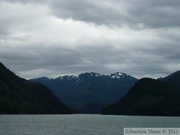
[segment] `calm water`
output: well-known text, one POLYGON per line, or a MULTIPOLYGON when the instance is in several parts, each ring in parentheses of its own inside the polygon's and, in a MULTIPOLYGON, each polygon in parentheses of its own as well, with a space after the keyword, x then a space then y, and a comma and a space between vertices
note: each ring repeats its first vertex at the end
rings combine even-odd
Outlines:
POLYGON ((0 135, 123 135, 123 128, 126 127, 147 127, 145 128, 152 127, 180 127, 180 117, 150 117, 123 116, 114 116, 92 115, 0 115, 0 135))

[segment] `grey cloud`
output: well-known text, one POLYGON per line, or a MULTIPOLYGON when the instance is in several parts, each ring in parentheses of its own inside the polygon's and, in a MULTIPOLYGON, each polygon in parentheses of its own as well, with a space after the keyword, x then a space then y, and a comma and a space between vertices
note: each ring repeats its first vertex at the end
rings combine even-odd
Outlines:
MULTIPOLYGON (((63 36, 68 36, 67 28, 64 35, 58 32, 62 30, 61 27, 52 30, 52 25, 59 26, 59 24, 57 18, 51 20, 51 22, 41 20, 42 14, 35 15, 39 5, 34 8, 33 12, 28 12, 29 16, 25 19, 26 13, 18 18, 11 15, 11 11, 7 10, 9 16, 6 18, 5 14, 0 15, 0 42, 0 60, 9 68, 18 74, 23 77, 29 78, 45 76, 54 77, 66 74, 78 74, 84 72, 88 72, 92 71, 102 73, 107 73, 121 71, 135 76, 140 78, 145 75, 153 77, 158 77, 169 74, 180 69, 179 59, 180 57, 180 50, 179 43, 180 39, 179 18, 180 2, 176 0, 172 1, 168 0, 131 0, 127 1, 123 0, 120 1, 116 0, 93 1, 81 0, 49 0, 46 4, 55 15, 63 19, 67 19, 71 18, 74 20, 101 25, 116 26, 121 26, 121 28, 105 26, 106 30, 93 24, 92 31, 97 32, 98 37, 97 38, 91 35, 91 33, 87 33, 88 36, 81 35, 76 37, 75 42, 67 42, 68 45, 62 44, 63 36), (40 19, 38 23, 30 21, 34 19, 35 20, 40 19), (142 28, 142 31, 136 31, 136 27, 138 29, 142 28), (128 26, 129 28, 124 30, 124 26, 128 26), (83 37, 87 37, 85 39, 81 40, 83 37), (102 33, 101 29, 106 33, 102 33), (56 24, 52 21, 57 21, 56 24), (127 31, 124 33, 120 31, 127 31), (27 25, 29 28, 25 28, 27 25), (147 27, 149 29, 143 29, 147 27), (69 45, 74 47, 69 47, 69 45)), ((9 0, 9 2, 21 2, 21 7, 27 6, 22 4, 27 2, 21 0, 17 1, 9 0)), ((26 7, 21 10, 12 10, 15 12, 22 13, 26 7)), ((47 10, 48 13, 47 18, 52 18, 47 10)), ((83 34, 89 30, 84 29, 83 34)), ((45 17, 47 14, 41 11, 45 17)), ((10 10, 11 5, 7 6, 10 10)), ((64 25, 62 26, 69 27, 69 25, 64 25)), ((75 23, 73 20, 69 23, 75 23)), ((89 26, 85 28, 91 29, 89 26)), ((72 28, 77 26, 73 25, 72 28)), ((39 4, 42 2, 39 0, 39 4)), ((29 7, 33 8, 33 5, 29 7)))
MULTIPOLYGON (((13 68, 18 74, 23 75, 28 75, 25 77, 30 78, 43 76, 56 77, 59 75, 68 74, 78 74, 84 72, 88 72, 92 71, 102 73, 109 73, 119 71, 134 75, 137 77, 141 77, 145 75, 153 77, 160 77, 160 76, 168 73, 172 73, 174 69, 169 69, 166 64, 178 65, 175 60, 180 59, 175 55, 179 55, 178 50, 174 52, 175 46, 171 46, 165 45, 162 49, 163 46, 153 45, 154 47, 147 49, 140 49, 136 43, 134 43, 134 48, 130 47, 129 49, 125 50, 118 49, 115 51, 111 44, 105 44, 104 46, 97 44, 97 46, 91 46, 77 47, 74 49, 65 49, 60 47, 56 48, 56 47, 49 48, 47 47, 25 48, 25 50, 21 48, 14 49, 14 54, 6 54, 1 53, 1 60, 6 62, 4 63, 11 66, 12 70, 13 68), (166 54, 171 54, 171 52, 173 57, 166 56, 166 54), (18 55, 18 52, 22 52, 22 53, 18 55)), ((178 67, 175 68, 178 69, 178 67)))
MULTIPOLYGON (((56 77, 60 75, 69 74, 78 74, 84 72, 90 72, 90 71, 102 73, 108 73, 120 71, 133 75, 136 77, 140 78, 143 76, 160 77, 171 73, 179 69, 179 55, 180 49, 178 40, 173 40, 173 44, 167 44, 172 41, 170 39, 163 44, 161 41, 164 37, 160 36, 152 43, 147 41, 146 44, 142 45, 137 42, 130 42, 133 46, 127 44, 121 43, 116 43, 120 46, 125 46, 116 49, 112 43, 102 39, 102 42, 94 41, 93 44, 83 45, 78 47, 72 48, 64 48, 60 46, 62 45, 56 46, 51 45, 45 46, 36 44, 34 45, 17 47, 5 45, 3 49, 1 45, 0 56, 0 60, 11 69, 21 76, 28 78, 39 77, 43 76, 56 77), (173 68, 168 66, 173 64, 173 68)), ((168 34, 166 35, 168 38, 168 34)))
POLYGON ((178 13, 180 10, 180 1, 177 0, 173 1, 165 0, 161 0, 157 1, 155 0, 147 1, 149 0, 140 1, 140 2, 137 0, 133 1, 128 1, 130 4, 131 5, 128 11, 132 18, 131 19, 132 23, 139 23, 145 26, 146 27, 151 27, 155 28, 164 27, 173 27, 180 26, 180 22, 178 18, 180 17, 180 16, 178 13))
POLYGON ((8 27, 9 25, 8 26, 9 23, 5 20, 1 19, 1 15, 0 18, 0 40, 3 39, 7 39, 11 34, 11 33, 8 27))
POLYGON ((103 1, 99 1, 77 0, 65 0, 57 1, 59 0, 54 0, 50 2, 50 3, 52 11, 59 17, 64 19, 68 19, 71 18, 75 20, 86 22, 111 26, 113 25, 117 26, 121 26, 127 25, 130 27, 138 29, 149 27, 150 28, 169 27, 173 27, 180 26, 180 19, 179 21, 180 16, 179 11, 180 13, 180 1, 178 0, 168 1, 170 0, 150 0, 152 1, 146 0, 123 0, 119 1, 115 0, 108 1, 108 0, 103 1))
MULTIPOLYGON (((72 19, 76 20, 81 21, 98 24, 101 25, 101 24, 110 25, 114 23, 114 22, 117 23, 121 21, 119 17, 124 18, 126 18, 126 16, 125 16, 112 8, 113 7, 105 7, 104 3, 99 1, 95 1, 79 0, 72 0, 74 1, 69 0, 65 0, 57 1, 59 0, 55 0, 51 2, 50 3, 51 7, 54 13, 61 18, 66 19, 72 18, 72 19)), ((111 3, 107 3, 110 4, 111 6, 111 3)), ((106 0, 105 2, 107 2, 106 0)), ((113 4, 112 6, 114 6, 113 4)))
POLYGON ((18 3, 16 2, 23 3, 27 3, 40 2, 40 3, 47 2, 47 0, 0 0, 0 2, 5 2, 18 3))
POLYGON ((0 31, 0 42, 4 42, 2 41, 1 40, 7 40, 11 34, 9 31, 4 29, 5 30, 1 29, 0 31))

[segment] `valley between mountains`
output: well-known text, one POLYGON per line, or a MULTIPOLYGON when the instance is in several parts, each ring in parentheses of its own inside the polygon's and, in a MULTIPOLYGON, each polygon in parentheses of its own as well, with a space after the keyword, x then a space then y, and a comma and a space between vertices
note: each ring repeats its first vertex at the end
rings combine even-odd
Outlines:
POLYGON ((89 73, 83 73, 76 76, 69 75, 65 76, 61 76, 54 79, 45 77, 28 80, 19 77, 7 68, 0 62, 0 114, 20 114, 24 113, 29 114, 69 114, 73 113, 96 114, 127 115, 132 115, 165 116, 180 116, 180 70, 164 78, 154 79, 147 78, 143 78, 139 80, 134 77, 124 73, 119 72, 106 75, 91 72, 89 73))
POLYGON ((125 95, 132 86, 136 83, 137 79, 129 75, 122 73, 118 72, 113 74, 107 75, 102 75, 98 73, 94 73, 93 72, 89 73, 84 73, 77 76, 64 76, 53 79, 45 78, 46 77, 29 80, 33 82, 38 82, 45 85, 46 86, 60 99, 70 108, 72 109, 74 113, 101 113, 101 110, 108 105, 109 105, 115 102, 121 98, 125 96, 125 95))

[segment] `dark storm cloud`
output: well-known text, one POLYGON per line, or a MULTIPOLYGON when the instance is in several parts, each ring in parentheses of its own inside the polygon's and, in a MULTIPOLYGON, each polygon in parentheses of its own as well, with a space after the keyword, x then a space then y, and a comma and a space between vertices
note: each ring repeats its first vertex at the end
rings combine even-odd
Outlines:
MULTIPOLYGON (((103 0, 102 2, 96 1, 78 0, 72 0, 74 1, 66 0, 62 0, 60 1, 56 0, 51 2, 51 7, 55 14, 61 18, 66 19, 72 18, 72 19, 76 20, 81 21, 98 24, 100 25, 101 24, 111 25, 111 22, 118 22, 117 15, 118 15, 117 11, 110 8, 109 9, 104 6, 106 5, 103 5, 103 0)), ((121 14, 121 17, 123 17, 123 14, 121 14)))
POLYGON ((9 2, 14 3, 18 2, 23 3, 39 3, 39 4, 43 3, 47 4, 54 14, 59 17, 63 19, 71 19, 84 22, 97 24, 99 25, 118 26, 122 27, 127 25, 132 28, 139 29, 147 28, 174 27, 180 27, 180 0, 174 0, 173 1, 167 0, 136 0, 96 0, 98 1, 93 0, 89 1, 90 0, 29 0, 31 1, 25 0, 0 0, 0 2, 9 2))
POLYGON ((178 19, 180 16, 178 13, 180 10, 180 1, 176 0, 172 1, 174 2, 167 0, 150 0, 152 1, 144 0, 140 0, 142 1, 136 0, 128 1, 131 6, 128 11, 129 11, 130 16, 132 17, 131 21, 133 22, 131 23, 139 23, 145 26, 150 27, 156 28, 163 27, 175 27, 180 26, 180 20, 178 19))
POLYGON ((120 0, 122 1, 114 0, 95 1, 81 0, 63 0, 57 1, 59 0, 54 0, 49 3, 51 3, 51 7, 55 14, 59 17, 64 19, 68 19, 71 18, 75 20, 81 21, 98 24, 102 24, 111 26, 113 25, 118 26, 122 26, 127 25, 131 27, 139 29, 149 27, 153 28, 166 27, 173 27, 180 26, 180 13, 179 15, 180 9, 180 1, 178 0, 172 0, 174 1, 166 0, 120 0))

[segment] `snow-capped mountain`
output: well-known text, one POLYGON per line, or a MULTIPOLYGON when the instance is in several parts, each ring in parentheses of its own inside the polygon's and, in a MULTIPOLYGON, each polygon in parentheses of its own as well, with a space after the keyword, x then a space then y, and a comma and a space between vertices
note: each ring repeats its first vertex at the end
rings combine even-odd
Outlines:
POLYGON ((54 94, 58 96, 65 104, 79 112, 88 113, 96 113, 100 112, 101 109, 107 105, 112 103, 123 97, 127 92, 135 83, 137 79, 131 76, 124 73, 118 72, 107 75, 100 74, 98 73, 91 72, 89 73, 83 73, 76 76, 72 75, 61 76, 57 78, 53 79, 49 79, 44 77, 42 78, 32 79, 31 81, 35 82, 39 82, 45 85, 54 92, 54 94))
MULTIPOLYGON (((121 79, 128 76, 127 74, 119 72, 118 72, 108 75, 111 77, 109 78, 121 79)), ((130 77, 130 76, 129 75, 129 77, 130 77)))

